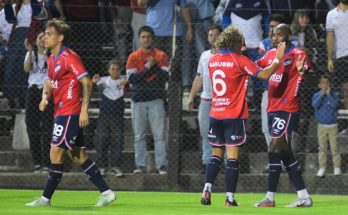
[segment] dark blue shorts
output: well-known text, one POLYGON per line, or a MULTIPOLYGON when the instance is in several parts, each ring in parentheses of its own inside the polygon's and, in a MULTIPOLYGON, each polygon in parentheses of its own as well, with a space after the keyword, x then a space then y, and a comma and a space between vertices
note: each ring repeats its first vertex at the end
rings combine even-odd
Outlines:
POLYGON ((279 138, 284 135, 287 141, 289 137, 289 134, 291 138, 291 134, 295 127, 298 123, 300 114, 298 112, 292 113, 280 111, 276 112, 274 112, 268 113, 268 122, 269 134, 271 138, 279 138))
POLYGON ((74 146, 82 148, 85 148, 85 146, 83 138, 83 129, 79 127, 79 115, 69 115, 65 116, 58 116, 54 118, 54 126, 51 143, 52 146, 56 146, 64 149, 68 149, 72 150, 74 146))
POLYGON ((209 134, 208 132, 209 143, 214 146, 237 146, 241 145, 245 142, 246 138, 245 120, 243 119, 227 119, 219 120, 212 118, 210 118, 210 125, 209 134))

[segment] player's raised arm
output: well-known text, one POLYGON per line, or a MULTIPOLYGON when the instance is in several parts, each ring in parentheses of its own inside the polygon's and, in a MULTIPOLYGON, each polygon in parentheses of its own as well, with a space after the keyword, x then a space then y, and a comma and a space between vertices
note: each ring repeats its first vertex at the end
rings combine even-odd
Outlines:
POLYGON ((279 64, 279 62, 282 58, 283 57, 286 46, 286 43, 284 42, 282 42, 278 44, 276 52, 276 56, 272 63, 267 67, 265 68, 257 74, 257 78, 264 80, 268 80, 276 70, 279 64))
POLYGON ((48 100, 52 99, 51 98, 52 93, 50 92, 52 92, 52 88, 50 80, 46 80, 44 83, 44 85, 42 95, 42 99, 39 105, 39 107, 40 111, 44 111, 46 108, 48 104, 48 100))
POLYGON ((88 76, 84 76, 79 80, 82 85, 82 105, 80 114, 79 125, 81 127, 86 127, 89 123, 88 109, 89 105, 92 88, 92 84, 91 80, 88 76))

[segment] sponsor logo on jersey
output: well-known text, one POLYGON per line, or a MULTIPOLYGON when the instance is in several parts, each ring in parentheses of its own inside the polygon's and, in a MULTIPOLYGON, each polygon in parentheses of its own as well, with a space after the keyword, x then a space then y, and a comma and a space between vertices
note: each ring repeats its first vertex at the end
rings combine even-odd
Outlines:
POLYGON ((221 107, 219 108, 213 108, 211 109, 215 112, 221 112, 225 111, 225 107, 221 107))
POLYGON ((58 87, 58 81, 56 80, 51 80, 51 86, 53 89, 57 89, 58 87))
POLYGON ((292 62, 293 61, 289 58, 288 58, 284 60, 284 66, 287 66, 291 64, 292 62))
POLYGON ((61 65, 56 65, 54 70, 56 73, 59 72, 60 68, 61 70, 61 65))
POLYGON ((279 74, 274 74, 270 77, 269 81, 271 81, 279 83, 281 82, 283 74, 277 75, 279 74))
POLYGON ((213 101, 215 104, 215 106, 226 106, 230 104, 231 102, 229 98, 214 98, 213 101))
POLYGON ((71 80, 69 85, 67 99, 72 99, 73 97, 72 92, 75 80, 71 80))

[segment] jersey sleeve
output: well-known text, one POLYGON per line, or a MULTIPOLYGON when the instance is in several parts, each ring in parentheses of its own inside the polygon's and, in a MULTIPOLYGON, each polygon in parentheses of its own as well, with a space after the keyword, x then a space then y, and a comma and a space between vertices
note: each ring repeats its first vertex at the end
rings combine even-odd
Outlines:
POLYGON ((197 74, 198 76, 202 76, 203 74, 204 69, 203 68, 203 53, 202 53, 199 60, 197 70, 197 74))
POLYGON ((267 53, 263 55, 260 59, 256 61, 256 63, 259 67, 264 68, 268 66, 268 52, 265 52, 267 53))
POLYGON ((95 84, 99 87, 103 87, 104 88, 106 84, 106 77, 101 77, 100 80, 95 84))
POLYGON ((85 76, 89 75, 85 68, 79 56, 75 55, 68 55, 66 59, 66 68, 74 74, 78 80, 79 80, 85 76))
POLYGON ((258 73, 259 71, 260 73, 261 69, 258 65, 253 62, 248 58, 244 56, 243 55, 239 62, 240 64, 240 68, 242 72, 254 77, 256 77, 258 73))

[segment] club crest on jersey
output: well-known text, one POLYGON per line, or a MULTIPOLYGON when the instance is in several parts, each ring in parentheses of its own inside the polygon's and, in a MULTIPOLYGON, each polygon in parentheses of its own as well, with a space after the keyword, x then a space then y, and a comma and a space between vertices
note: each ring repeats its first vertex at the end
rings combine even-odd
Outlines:
POLYGON ((288 58, 284 60, 284 66, 287 66, 291 64, 292 62, 293 61, 289 58, 288 58))
POLYGON ((57 65, 56 65, 54 70, 56 73, 60 71, 61 67, 59 64, 57 65))

